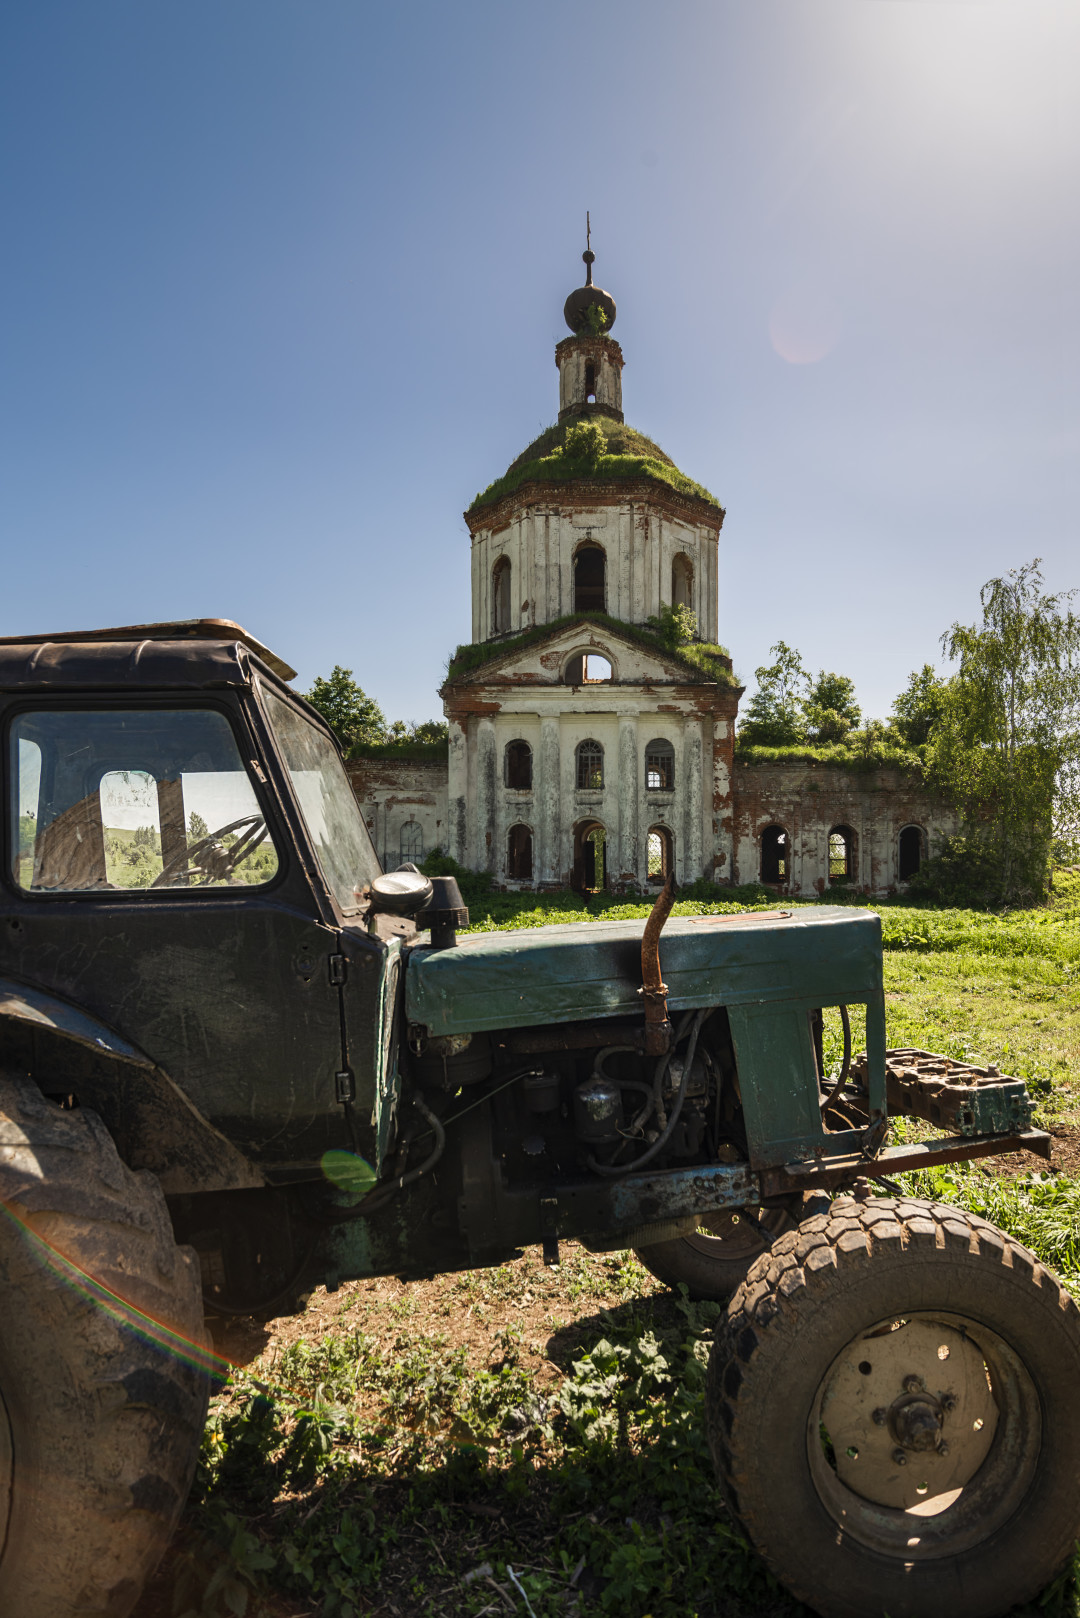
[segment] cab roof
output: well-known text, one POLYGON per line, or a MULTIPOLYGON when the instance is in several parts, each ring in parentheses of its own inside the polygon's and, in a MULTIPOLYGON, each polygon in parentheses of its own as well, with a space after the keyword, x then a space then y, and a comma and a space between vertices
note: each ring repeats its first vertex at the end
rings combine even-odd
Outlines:
POLYGON ((93 683, 91 671, 95 671, 102 684, 111 684, 106 664, 120 660, 125 664, 123 683, 219 683, 211 669, 223 660, 236 664, 239 646, 248 649, 277 677, 286 682, 296 677, 296 671, 235 621, 225 619, 190 619, 171 622, 0 637, 0 687, 66 684, 65 673, 76 684, 93 683), (191 679, 199 662, 207 664, 208 680, 191 679), (186 677, 175 679, 181 667, 186 677))

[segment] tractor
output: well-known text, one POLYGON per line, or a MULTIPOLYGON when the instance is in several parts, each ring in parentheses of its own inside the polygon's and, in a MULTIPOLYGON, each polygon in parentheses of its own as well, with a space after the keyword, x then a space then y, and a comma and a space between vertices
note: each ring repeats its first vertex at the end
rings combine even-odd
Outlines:
POLYGON ((169 1541, 190 1486, 204 1424, 211 1362, 205 1320, 299 1312, 314 1288, 382 1274, 410 1278, 509 1262, 536 1243, 550 1264, 570 1238, 597 1252, 632 1249, 661 1281, 727 1304, 711 1355, 705 1416, 723 1503, 778 1578, 823 1618, 993 1618, 1034 1595, 1066 1565, 1080 1530, 1080 1317, 1060 1282, 1011 1237, 969 1212, 907 1196, 896 1174, 1023 1149, 1049 1155, 1023 1084, 997 1071, 887 1044, 880 918, 868 908, 825 905, 673 918, 670 880, 644 922, 589 920, 528 930, 473 932, 455 879, 381 868, 331 729, 289 685, 295 671, 232 621, 200 620, 0 640, 5 822, 0 967, 0 1611, 23 1618, 125 1618, 169 1541))

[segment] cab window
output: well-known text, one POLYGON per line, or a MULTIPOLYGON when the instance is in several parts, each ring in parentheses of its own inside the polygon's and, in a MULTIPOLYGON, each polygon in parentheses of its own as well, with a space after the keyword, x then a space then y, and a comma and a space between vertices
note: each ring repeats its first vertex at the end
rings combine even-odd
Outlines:
POLYGON ((267 884, 278 873, 279 857, 226 716, 214 709, 150 709, 144 710, 47 710, 16 715, 9 734, 13 788, 9 866, 17 886, 31 892, 105 892, 118 895, 157 889, 203 890, 267 884))

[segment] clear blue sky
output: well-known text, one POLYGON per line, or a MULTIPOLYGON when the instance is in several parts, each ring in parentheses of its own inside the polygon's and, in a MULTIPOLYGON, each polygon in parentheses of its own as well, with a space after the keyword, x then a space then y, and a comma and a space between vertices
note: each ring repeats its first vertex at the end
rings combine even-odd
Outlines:
POLYGON ((0 634, 201 615, 235 617, 299 667, 301 685, 342 662, 393 718, 434 715, 447 652, 470 635, 466 505, 556 413, 561 302, 580 279, 584 210, 592 209, 597 280, 617 296, 627 416, 722 500, 719 630, 747 684, 778 636, 800 648, 809 664, 852 674, 866 710, 880 715, 953 618, 973 619, 981 582, 1039 554, 1052 588, 1080 585, 1080 7, 1072 0, 624 0, 378 5, 368 0, 31 0, 0 15, 0 455, 0 634))

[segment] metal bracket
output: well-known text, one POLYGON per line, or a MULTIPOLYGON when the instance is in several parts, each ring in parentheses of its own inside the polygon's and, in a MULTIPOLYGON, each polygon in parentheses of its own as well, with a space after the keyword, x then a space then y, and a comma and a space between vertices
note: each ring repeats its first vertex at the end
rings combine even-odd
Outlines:
POLYGON ((555 1197, 540 1198, 540 1226, 543 1249, 543 1262, 547 1267, 557 1266, 560 1261, 557 1227, 558 1215, 558 1203, 555 1197))
POLYGON ((329 973, 329 982, 331 986, 341 986, 346 983, 348 967, 347 958, 341 954, 333 954, 328 957, 329 973))
POLYGON ((356 1091, 354 1075, 350 1070, 346 1069, 336 1072, 335 1077, 335 1091, 336 1099, 339 1104, 346 1105, 355 1100, 356 1091))

